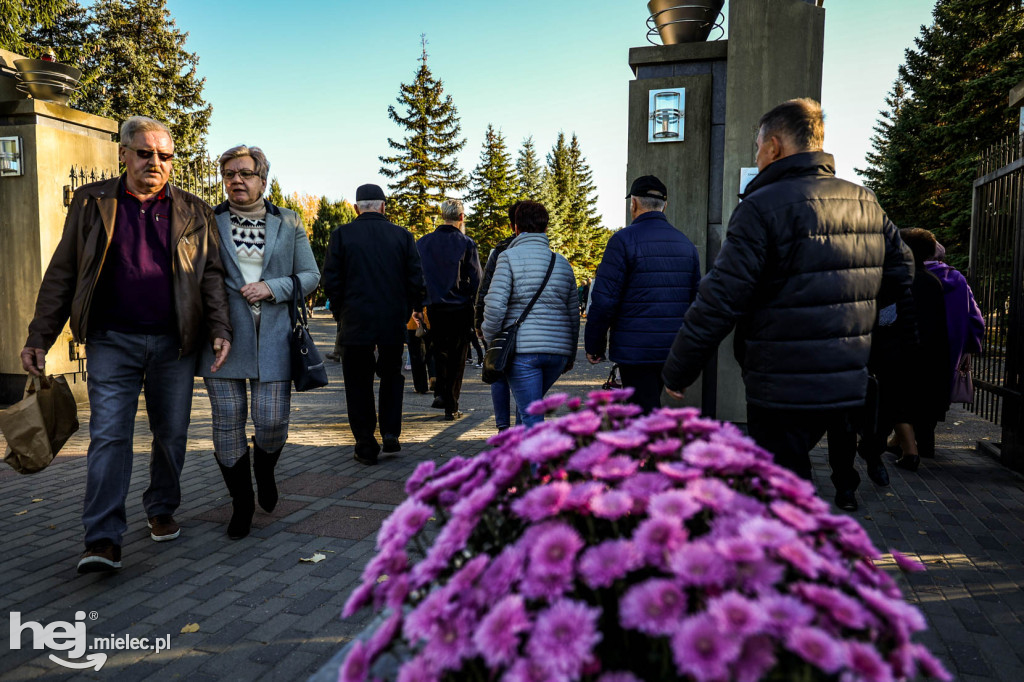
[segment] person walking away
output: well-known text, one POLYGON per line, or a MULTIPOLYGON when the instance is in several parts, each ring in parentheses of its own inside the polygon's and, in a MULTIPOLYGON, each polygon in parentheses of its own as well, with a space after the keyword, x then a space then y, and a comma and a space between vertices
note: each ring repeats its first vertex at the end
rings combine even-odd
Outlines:
MULTIPOLYGON (((521 202, 516 202, 508 207, 509 228, 513 234, 501 240, 489 254, 477 296, 475 310, 475 332, 478 338, 483 339, 482 329, 486 295, 489 290, 499 255, 505 251, 518 234, 515 224, 515 213, 521 202)), ((502 376, 490 385, 490 391, 496 428, 499 432, 508 429, 511 425, 511 392, 506 378, 502 376)), ((522 424, 522 419, 517 405, 516 414, 516 424, 522 424)))
POLYGON ((667 391, 680 400, 728 333, 736 327, 736 350, 746 389, 748 434, 775 457, 777 463, 811 479, 810 451, 831 426, 837 437, 829 446, 837 507, 856 510, 855 490, 860 479, 854 466, 858 412, 864 405, 868 381, 867 365, 878 303, 887 305, 904 295, 912 282, 914 260, 871 191, 835 176, 834 158, 822 150, 824 127, 820 104, 808 98, 784 102, 761 117, 756 138, 758 175, 751 181, 731 217, 724 243, 714 265, 699 285, 697 297, 686 313, 662 372, 667 391))
POLYGON ((386 199, 383 190, 378 185, 366 184, 356 190, 356 220, 332 230, 323 271, 324 288, 340 321, 342 348, 341 358, 350 427, 355 439, 354 460, 366 465, 376 465, 381 448, 387 453, 400 452, 404 377, 402 370, 402 351, 406 337, 406 324, 413 312, 422 306, 424 294, 423 274, 415 241, 410 232, 385 218, 386 199), (380 378, 379 404, 381 443, 376 440, 377 412, 373 395, 374 373, 380 378))
POLYGON ((623 386, 635 389, 630 400, 648 412, 660 405, 663 386, 661 376, 664 363, 687 310, 695 297, 700 277, 699 255, 694 244, 668 221, 664 212, 668 199, 666 186, 656 176, 643 176, 634 180, 627 197, 633 221, 629 226, 613 234, 609 241, 598 269, 585 331, 585 347, 588 360, 593 365, 605 360, 606 350, 611 361, 618 364, 623 386))
POLYGON ((459 403, 469 343, 467 331, 473 327, 473 304, 482 277, 476 243, 464 234, 465 217, 463 203, 457 199, 447 199, 442 202, 440 211, 443 223, 417 241, 427 290, 426 303, 430 326, 429 342, 436 369, 436 392, 445 411, 445 420, 452 421, 461 417, 459 403))
POLYGON ((228 358, 232 337, 215 218, 207 203, 169 183, 175 147, 167 126, 145 116, 131 116, 120 127, 119 160, 126 170, 120 177, 88 184, 75 191, 59 242, 42 279, 26 343, 20 355, 23 368, 32 375, 45 374, 45 357, 68 321, 75 342, 84 343, 89 361, 88 394, 91 408, 83 521, 85 549, 76 567, 79 573, 110 571, 121 568, 122 538, 127 529, 126 503, 133 459, 133 434, 139 394, 144 392, 151 433, 150 482, 142 497, 152 541, 162 542, 177 539, 181 529, 173 516, 181 501, 180 477, 185 458, 197 350, 208 342, 213 350, 210 372, 217 372, 228 358))
POLYGON ((571 370, 574 364, 579 338, 580 320, 575 278, 572 268, 565 258, 552 252, 546 234, 549 218, 546 208, 538 202, 524 201, 519 206, 515 215, 517 229, 521 232, 498 258, 493 279, 485 300, 483 331, 486 342, 491 343, 497 334, 518 320, 539 290, 536 303, 526 316, 516 336, 516 347, 511 366, 506 372, 511 391, 527 428, 543 421, 543 414, 532 415, 526 410, 531 403, 542 398, 561 375, 571 370))
POLYGON ((256 501, 252 482, 255 477, 260 507, 270 513, 277 506, 278 494, 274 471, 288 437, 291 390, 291 367, 289 346, 281 341, 289 336, 291 324, 290 308, 296 275, 302 298, 314 291, 321 277, 301 219, 294 211, 274 205, 264 199, 270 164, 260 147, 241 145, 226 150, 218 159, 227 199, 214 209, 234 337, 233 354, 216 373, 210 371, 212 353, 208 348, 201 351, 196 373, 203 378, 210 399, 215 457, 232 500, 233 512, 226 531, 231 540, 249 535, 256 501), (251 452, 245 430, 250 413, 254 429, 251 452))

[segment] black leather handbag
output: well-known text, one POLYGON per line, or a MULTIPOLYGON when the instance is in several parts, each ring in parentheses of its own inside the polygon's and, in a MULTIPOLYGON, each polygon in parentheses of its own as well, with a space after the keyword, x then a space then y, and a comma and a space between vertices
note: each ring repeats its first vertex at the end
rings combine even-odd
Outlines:
POLYGON ((293 290, 290 309, 291 329, 289 337, 291 361, 291 374, 295 391, 301 392, 326 386, 328 382, 325 364, 308 331, 307 311, 299 280, 296 275, 292 275, 293 290))
POLYGON ((544 279, 526 307, 514 323, 497 334, 488 347, 485 354, 481 378, 484 383, 491 384, 503 377, 511 363, 515 353, 517 333, 548 282, 552 273, 556 260, 556 255, 552 253, 544 279))

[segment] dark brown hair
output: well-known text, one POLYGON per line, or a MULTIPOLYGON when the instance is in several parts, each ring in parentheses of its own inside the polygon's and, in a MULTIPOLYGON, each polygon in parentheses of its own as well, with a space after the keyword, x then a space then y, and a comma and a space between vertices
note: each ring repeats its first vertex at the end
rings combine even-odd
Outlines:
POLYGON ((516 220, 516 213, 518 208, 522 203, 521 201, 517 201, 510 205, 507 210, 507 213, 510 226, 515 224, 516 220))
POLYGON ((549 223, 549 215, 547 210, 541 203, 533 201, 524 201, 519 203, 515 213, 515 223, 520 232, 542 233, 546 231, 549 223))
POLYGON ((819 102, 809 98, 790 99, 780 104, 762 116, 758 123, 758 129, 767 138, 773 135, 787 137, 801 150, 812 151, 819 151, 823 149, 824 131, 823 114, 819 102))
POLYGON ((921 228, 903 228, 899 230, 900 236, 903 241, 912 251, 916 266, 935 257, 937 246, 937 239, 931 231, 921 228))

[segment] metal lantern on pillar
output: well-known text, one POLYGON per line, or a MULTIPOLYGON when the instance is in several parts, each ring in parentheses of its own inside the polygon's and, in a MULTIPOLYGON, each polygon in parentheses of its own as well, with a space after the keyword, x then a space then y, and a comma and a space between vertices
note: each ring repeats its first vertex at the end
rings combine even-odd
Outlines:
POLYGON ((651 90, 649 94, 649 127, 648 142, 676 142, 684 140, 685 104, 685 88, 651 90))

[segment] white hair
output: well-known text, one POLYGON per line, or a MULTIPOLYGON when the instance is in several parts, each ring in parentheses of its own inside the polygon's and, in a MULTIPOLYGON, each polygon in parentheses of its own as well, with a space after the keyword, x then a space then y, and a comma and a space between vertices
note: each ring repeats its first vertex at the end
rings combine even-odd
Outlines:
POLYGON ((120 129, 120 146, 127 146, 134 143, 134 137, 140 133, 159 131, 166 133, 168 137, 173 139, 169 128, 163 123, 149 117, 143 116, 132 116, 124 121, 120 129))
POLYGON ((448 223, 454 223, 459 220, 460 216, 464 215, 464 206, 461 200, 453 198, 447 198, 442 203, 440 209, 442 220, 448 223))
POLYGON ((359 209, 360 213, 375 212, 383 213, 385 201, 383 200, 377 200, 361 200, 355 202, 355 206, 359 209))
POLYGON ((666 200, 658 199, 653 197, 639 196, 632 195, 632 198, 637 200, 639 208, 645 211, 663 211, 666 205, 666 200))

